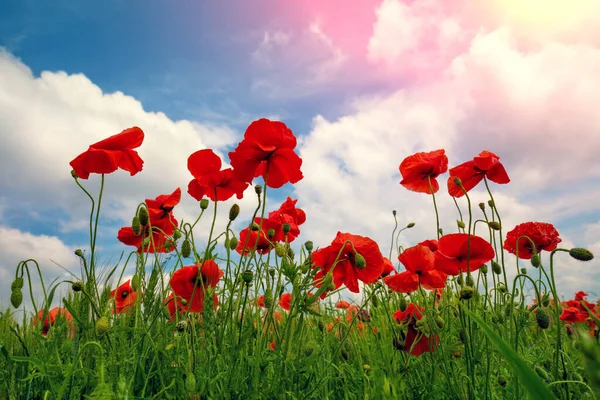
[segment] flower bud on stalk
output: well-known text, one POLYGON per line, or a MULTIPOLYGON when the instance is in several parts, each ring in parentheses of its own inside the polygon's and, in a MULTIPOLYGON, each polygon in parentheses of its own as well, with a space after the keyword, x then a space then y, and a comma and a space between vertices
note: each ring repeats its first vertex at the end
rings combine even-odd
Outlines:
POLYGON ((258 196, 259 195, 262 193, 262 186, 258 184, 256 186, 255 184, 254 190, 255 188, 255 192, 258 196))
POLYGON ((465 229, 466 226, 464 222, 460 220, 457 220, 457 224, 458 228, 463 229, 465 229))
POLYGON ((472 298, 474 293, 474 288, 470 286, 464 286, 460 291, 460 298, 463 300, 467 300, 472 298))
POLYGON ((249 270, 246 270, 242 272, 241 277, 242 275, 242 280, 247 284, 248 284, 252 281, 253 277, 253 271, 249 270))
POLYGON ((536 322, 538 326, 542 329, 547 329, 550 325, 550 319, 548 314, 543 308, 539 307, 536 309, 535 316, 536 322))
POLYGON ((496 275, 498 275, 502 274, 502 268, 500 264, 495 261, 492 260, 491 262, 492 270, 496 275))
POLYGON ((176 241, 182 237, 182 234, 180 230, 178 229, 177 228, 174 232, 173 237, 174 240, 176 241))
POLYGON ((139 236, 141 233, 141 225, 139 217, 137 215, 133 217, 132 222, 132 229, 135 234, 139 236))
POLYGON ((410 228, 409 229, 414 227, 416 225, 415 222, 411 222, 407 224, 406 228, 410 228))
POLYGON ((541 264, 541 261, 539 253, 534 253, 536 254, 533 254, 530 261, 532 266, 538 269, 541 264))
POLYGON ((20 289, 22 289, 24 285, 24 280, 22 277, 18 277, 12 282, 11 286, 11 290, 20 289))
POLYGON ((138 291, 140 287, 140 278, 139 274, 136 274, 132 277, 131 282, 131 286, 133 290, 134 291, 138 291))
POLYGON ((313 248, 313 243, 312 241, 308 241, 306 242, 305 243, 305 247, 306 249, 309 253, 312 252, 313 248))
POLYGON ((12 290, 10 298, 11 303, 14 308, 17 308, 22 304, 23 296, 22 290, 19 288, 15 288, 17 289, 12 290))
POLYGON ((485 203, 481 202, 479 203, 479 207, 483 212, 485 209, 485 203))
POLYGON ((492 230, 499 231, 501 228, 501 224, 496 221, 490 221, 489 223, 488 221, 488 225, 492 230))
POLYGON ((269 239, 272 240, 274 238, 275 234, 275 230, 271 228, 272 229, 268 229, 267 234, 269 239))
POLYGON ((287 235, 290 232, 291 228, 290 224, 286 223, 285 222, 282 226, 283 233, 287 235))
POLYGON ((264 294, 264 302, 265 306, 268 310, 269 307, 270 309, 273 304, 273 295, 271 290, 269 289, 267 289, 264 294))
POLYGON ((147 208, 144 206, 145 207, 141 207, 138 212, 138 219, 141 226, 145 226, 147 225, 149 221, 149 217, 147 208))
POLYGON ((467 274, 466 277, 466 281, 465 281, 467 286, 469 286, 473 287, 474 285, 474 280, 471 274, 467 274))
POLYGON ((359 253, 355 253, 355 264, 358 269, 362 269, 366 268, 366 261, 364 257, 359 253))
POLYGON ((202 198, 200 202, 200 207, 202 210, 206 210, 208 208, 209 204, 209 200, 205 198, 202 198))
POLYGON ((488 272, 488 268, 487 264, 485 264, 480 267, 480 271, 484 274, 487 274, 488 272))
POLYGON ((191 244, 190 242, 187 238, 183 241, 181 249, 181 254, 183 258, 187 258, 190 257, 191 253, 191 244))
POLYGON ((234 235, 229 241, 229 249, 231 250, 235 250, 239 242, 237 238, 234 235))
POLYGON ((569 252, 570 256, 577 260, 582 261, 589 261, 593 259, 594 257, 592 253, 588 250, 584 248, 572 248, 569 252))
POLYGON ((285 247, 280 243, 277 243, 275 246, 275 252, 278 257, 284 257, 286 253, 285 247))
POLYGON ((234 221, 236 219, 240 212, 240 206, 236 203, 237 204, 233 204, 229 212, 229 219, 230 221, 234 221))
POLYGON ((97 320, 95 327, 96 332, 98 335, 102 335, 106 333, 109 330, 110 326, 110 322, 107 316, 103 316, 97 320))
POLYGON ((189 394, 190 393, 194 393, 196 389, 196 383, 197 385, 196 379, 193 373, 189 372, 191 373, 188 373, 185 381, 185 387, 189 394))

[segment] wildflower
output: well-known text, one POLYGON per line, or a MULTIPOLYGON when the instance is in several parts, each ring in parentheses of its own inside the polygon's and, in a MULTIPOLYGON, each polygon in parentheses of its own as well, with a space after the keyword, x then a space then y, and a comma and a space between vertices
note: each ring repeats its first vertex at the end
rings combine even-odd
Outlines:
POLYGON ((437 252, 435 252, 435 268, 440 271, 450 275, 456 276, 461 272, 474 271, 478 269, 487 262, 493 259, 495 255, 493 248, 486 240, 480 237, 463 233, 443 235, 439 241, 439 247, 437 252))
POLYGON ((446 172, 448 168, 448 159, 445 154, 445 150, 441 149, 430 152, 419 152, 404 159, 400 165, 399 169, 403 178, 400 184, 409 190, 429 194, 436 193, 439 189, 439 184, 435 178, 441 174, 446 172))
POLYGON ((526 222, 516 226, 514 229, 507 233, 504 248, 513 254, 517 255, 517 250, 519 259, 531 259, 534 253, 534 248, 531 243, 532 241, 535 247, 535 252, 540 252, 541 250, 550 251, 556 249, 558 244, 562 241, 559 237, 559 234, 552 224, 541 222, 526 222))
POLYGON ((350 303, 344 300, 339 300, 335 305, 336 308, 341 309, 346 309, 350 307, 350 303))
POLYGON ((222 163, 220 158, 210 149, 204 149, 193 153, 188 159, 187 165, 188 169, 194 178, 188 185, 188 193, 194 198, 199 201, 205 196, 214 201, 223 201, 228 199, 235 195, 239 199, 243 198, 243 193, 248 186, 248 184, 234 177, 232 168, 221 170, 222 163))
POLYGON ((292 294, 290 293, 283 293, 281 297, 279 303, 279 304, 284 310, 289 311, 290 311, 291 307, 291 298, 292 294))
POLYGON ((245 182, 251 182, 253 178, 261 176, 265 179, 268 187, 278 188, 287 183, 295 183, 303 178, 301 170, 302 160, 294 151, 296 144, 296 139, 292 132, 284 123, 277 121, 272 121, 263 118, 251 123, 244 134, 244 138, 233 152, 229 153, 234 176, 238 179, 245 182))
MULTIPOLYGON (((50 327, 54 325, 57 319, 61 315, 68 321, 71 330, 73 329, 72 322, 72 317, 69 311, 64 308, 56 307, 50 310, 49 310, 44 321, 42 325, 42 335, 47 337, 50 327)), ((41 309, 35 317, 34 316, 33 324, 36 325, 40 322, 44 315, 44 309, 41 309)))
POLYGON ((384 278, 388 276, 393 272, 395 273, 397 272, 391 261, 386 257, 383 257, 384 267, 382 272, 380 278, 384 278))
POLYGON ((435 269, 435 257, 433 252, 426 246, 418 245, 406 249, 398 258, 401 263, 406 267, 406 271, 385 278, 384 281, 389 288, 397 292, 410 293, 418 290, 419 284, 428 290, 445 287, 445 283, 447 278, 446 274, 435 269))
POLYGON ((120 314, 129 312, 131 308, 135 303, 139 294, 135 291, 134 291, 131 284, 131 279, 119 286, 118 288, 110 292, 110 298, 115 300, 115 307, 112 313, 120 314))
POLYGON ((177 298, 173 292, 165 300, 165 304, 168 310, 171 317, 171 321, 175 320, 176 314, 184 314, 187 310, 187 305, 184 305, 181 299, 177 298))
MULTIPOLYGON (((318 250, 312 253, 312 259, 314 266, 322 269, 314 276, 318 283, 333 267, 333 282, 335 289, 339 288, 343 283, 351 292, 359 293, 358 279, 368 284, 373 283, 380 277, 384 267, 383 257, 376 242, 369 238, 357 235, 338 232, 336 237, 330 246, 318 250), (356 254, 360 254, 365 261, 364 268, 360 268, 357 262, 356 254)), ((320 283, 316 286, 320 287, 320 283)))
POLYGON ((485 150, 472 160, 471 160, 450 169, 448 181, 448 188, 449 194, 453 197, 460 197, 464 195, 463 189, 455 183, 455 179, 459 178, 464 189, 467 192, 474 188, 485 177, 494 182, 501 184, 508 184, 510 180, 504 167, 499 161, 499 157, 493 153, 485 150))
POLYGON ((90 145, 88 150, 78 156, 70 162, 70 164, 78 178, 84 179, 88 179, 90 173, 104 174, 108 174, 113 172, 120 168, 128 172, 133 176, 142 170, 143 166, 143 161, 134 149, 138 147, 142 144, 144 137, 144 132, 138 127, 132 127, 99 142, 90 145))
POLYGON ((239 254, 249 255, 256 247, 256 251, 260 254, 267 254, 273 247, 271 242, 267 238, 264 230, 259 233, 249 228, 244 228, 240 233, 240 238, 235 249, 239 254))
POLYGON ((568 323, 583 322, 587 319, 587 313, 582 312, 581 310, 575 307, 564 307, 560 319, 568 323))
MULTIPOLYGON (((417 321, 421 321, 423 314, 423 308, 410 303, 405 311, 397 310, 393 316, 399 324, 408 324, 406 336, 403 345, 404 350, 409 352, 411 355, 418 356, 426 352, 435 351, 435 345, 440 343, 438 335, 434 335, 432 338, 428 337, 418 330, 417 329, 417 321)), ((399 342, 397 346, 401 346, 399 342)))
MULTIPOLYGON (((187 301, 188 310, 191 312, 202 312, 203 310, 205 293, 207 289, 216 287, 220 279, 223 275, 223 271, 217 265, 214 260, 210 259, 200 264, 182 267, 174 273, 170 281, 171 286, 175 295, 187 301)), ((215 308, 218 304, 218 299, 215 293, 214 298, 215 308)))

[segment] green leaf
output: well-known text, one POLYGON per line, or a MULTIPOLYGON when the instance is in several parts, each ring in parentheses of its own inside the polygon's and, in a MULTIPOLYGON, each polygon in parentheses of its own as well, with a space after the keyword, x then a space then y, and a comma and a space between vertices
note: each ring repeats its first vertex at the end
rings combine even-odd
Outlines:
POLYGON ((511 347, 477 315, 462 307, 464 312, 470 316, 475 321, 491 340, 499 351, 507 361, 524 386, 533 398, 542 400, 547 399, 557 399, 546 385, 539 377, 511 347))

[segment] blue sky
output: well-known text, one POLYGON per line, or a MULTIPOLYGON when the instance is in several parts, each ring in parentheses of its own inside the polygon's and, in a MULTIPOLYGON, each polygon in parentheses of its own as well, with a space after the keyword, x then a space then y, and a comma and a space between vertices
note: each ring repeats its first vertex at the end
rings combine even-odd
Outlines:
MULTIPOLYGON (((0 0, 0 160, 0 231, 1 237, 0 281, 9 282, 18 261, 31 256, 42 259, 47 279, 62 275, 52 260, 75 272, 79 267, 72 250, 86 245, 88 203, 70 179, 68 162, 95 142, 136 124, 147 134, 139 153, 145 161, 144 172, 132 178, 122 171, 108 177, 100 250, 107 259, 125 250, 115 239, 119 227, 129 224, 136 203, 181 187, 185 196, 175 216, 189 220, 197 216, 197 204, 184 193, 191 176, 184 165, 191 152, 210 147, 223 157, 238 143, 250 122, 263 116, 284 121, 298 137, 305 179, 271 194, 269 207, 274 209, 290 194, 309 215, 298 242, 311 239, 320 247, 329 244, 338 230, 373 237, 387 254, 393 222, 390 211, 397 208, 401 223, 418 222, 403 238, 408 245, 430 238, 436 231, 430 198, 400 188, 398 166, 408 154, 445 148, 453 167, 487 149, 499 155, 513 181, 508 186, 493 185, 507 231, 524 220, 555 223, 566 247, 578 245, 600 252, 600 164, 594 149, 600 148, 600 120, 595 106, 600 88, 600 6, 592 0, 578 0, 565 5, 525 7, 512 0, 496 0, 474 11, 467 0, 437 1, 363 0, 350 4, 341 0, 178 2, 147 1, 49 2, 0 0)), ((564 296, 578 290, 599 290, 600 274, 596 260, 584 266, 566 258, 559 274, 564 296)), ((455 229, 456 209, 444 190, 444 176, 439 201, 446 232, 455 229)), ((255 206, 251 188, 242 201, 242 216, 255 206)), ((484 190, 473 190, 474 203, 487 200, 484 190)), ((228 201, 218 222, 224 227, 228 201)), ((93 177, 85 184, 97 188, 98 180, 93 177)), ((206 237, 206 226, 199 227, 198 236, 206 237)))

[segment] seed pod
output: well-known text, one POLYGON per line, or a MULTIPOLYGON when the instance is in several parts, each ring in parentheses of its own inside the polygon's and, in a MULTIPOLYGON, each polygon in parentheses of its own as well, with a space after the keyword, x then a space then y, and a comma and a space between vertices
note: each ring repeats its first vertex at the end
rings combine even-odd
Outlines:
POLYGON ((237 247, 238 243, 239 243, 237 238, 235 236, 231 238, 229 242, 229 249, 231 250, 235 250, 237 247))
POLYGON ((138 212, 138 216, 139 222, 141 226, 145 226, 147 225, 149 221, 149 217, 147 208, 145 207, 141 207, 138 212))
POLYGON ((414 227, 415 226, 415 222, 411 222, 407 224, 406 228, 410 228, 409 229, 414 227))
POLYGON ((255 188, 255 192, 258 196, 259 195, 262 193, 262 186, 258 184, 256 186, 255 184, 254 190, 255 188))
POLYGON ((16 288, 18 289, 14 289, 11 293, 10 300, 14 308, 17 308, 22 304, 23 296, 22 290, 20 288, 16 288))
POLYGON ((484 274, 487 274, 488 272, 488 266, 485 264, 480 267, 480 271, 484 274))
POLYGON ((188 240, 187 238, 183 241, 181 249, 181 254, 183 258, 187 258, 190 257, 191 253, 191 245, 190 240, 188 240))
POLYGON ((474 286, 474 280, 471 274, 467 274, 466 279, 465 281, 467 286, 474 286))
POLYGON ((485 203, 481 202, 478 204, 480 209, 483 211, 485 210, 485 203))
POLYGON ((200 200, 200 207, 202 210, 206 210, 208 208, 209 204, 209 200, 205 198, 204 198, 200 200))
POLYGON ((305 241, 305 246, 306 250, 310 253, 313 249, 313 242, 311 241, 307 241, 306 243, 305 241))
POLYGON ((275 230, 271 228, 272 229, 268 229, 267 234, 268 237, 271 241, 274 238, 275 234, 275 230))
POLYGON ((594 257, 592 253, 588 250, 584 248, 572 248, 569 252, 570 256, 577 260, 582 261, 589 261, 593 259, 594 257))
POLYGON ((542 329, 547 329, 550 325, 550 319, 548 314, 543 308, 539 307, 536 310, 535 314, 535 318, 538 326, 542 329))
POLYGON ((541 264, 541 259, 539 253, 534 253, 536 254, 533 254, 530 261, 532 266, 536 268, 538 268, 541 264))
POLYGON ((290 232, 291 228, 290 224, 289 223, 285 223, 283 224, 282 225, 282 230, 284 234, 288 234, 290 232))
POLYGON ((253 277, 253 271, 250 270, 246 270, 242 272, 241 276, 243 281, 247 284, 248 284, 252 281, 253 277))

